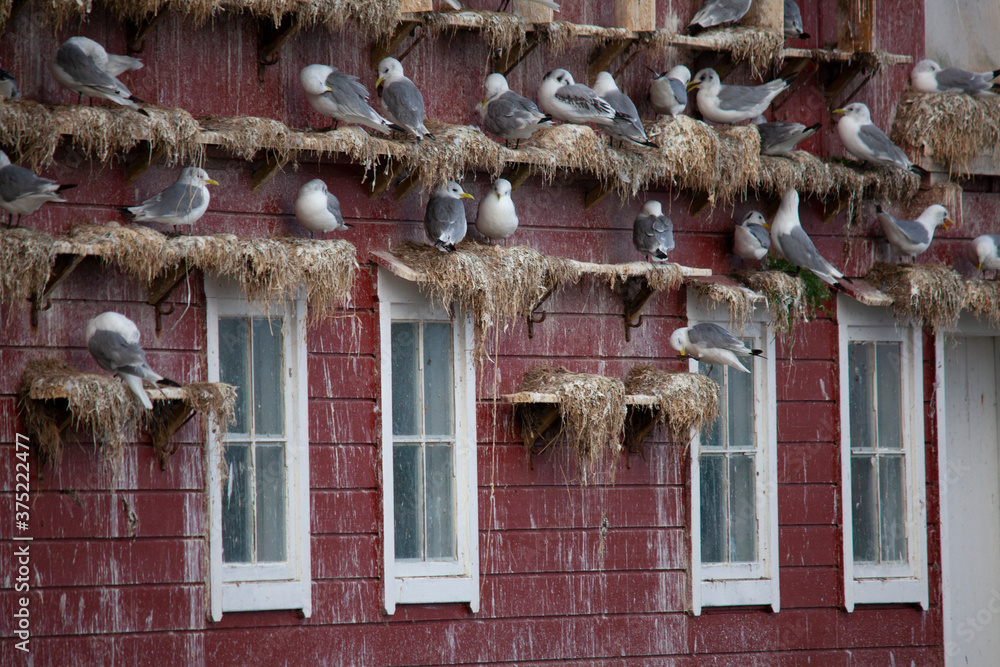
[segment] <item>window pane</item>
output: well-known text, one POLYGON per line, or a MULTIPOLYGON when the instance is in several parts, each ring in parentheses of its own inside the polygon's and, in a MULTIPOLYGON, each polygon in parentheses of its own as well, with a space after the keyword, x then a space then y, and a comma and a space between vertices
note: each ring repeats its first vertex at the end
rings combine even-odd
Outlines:
POLYGON ((720 417, 716 419, 713 423, 705 428, 701 435, 701 446, 704 448, 719 448, 724 445, 725 431, 722 419, 726 414, 726 410, 725 405, 728 399, 725 389, 722 366, 715 366, 709 373, 709 365, 700 362, 698 368, 700 374, 706 375, 716 381, 723 390, 721 394, 722 405, 720 405, 720 417))
POLYGON ((255 318, 252 320, 253 340, 253 370, 255 429, 257 435, 279 436, 284 434, 283 349, 282 318, 271 319, 255 318))
POLYGON ((874 409, 872 379, 874 371, 874 345, 870 343, 848 343, 849 367, 849 388, 850 428, 851 446, 853 450, 875 447, 874 437, 875 433, 874 424, 875 414, 874 409))
POLYGON ((229 563, 251 563, 252 504, 250 497, 250 450, 248 445, 228 443, 225 450, 226 477, 222 482, 222 513, 223 561, 229 563))
POLYGON ((877 479, 875 472, 877 457, 873 455, 851 456, 852 512, 853 534, 853 550, 855 562, 876 562, 878 558, 878 496, 876 487, 877 479))
POLYGON ((440 435, 449 436, 453 434, 452 404, 454 393, 454 386, 452 368, 452 323, 426 323, 423 329, 424 376, 423 380, 425 407, 425 434, 430 435, 440 435))
POLYGON ((417 381, 418 344, 416 323, 392 323, 391 328, 392 362, 392 422, 394 435, 418 435, 419 415, 419 397, 417 381))
POLYGON ((886 455, 879 458, 879 486, 881 541, 881 562, 905 562, 907 558, 906 516, 905 505, 905 482, 904 459, 903 455, 886 455))
POLYGON ((422 534, 423 512, 422 503, 420 454, 421 450, 419 445, 393 445, 393 462, 395 559, 421 558, 423 538, 422 534))
POLYGON ((728 409, 729 421, 728 430, 730 448, 754 449, 755 443, 754 412, 753 397, 753 363, 750 359, 745 362, 751 372, 746 373, 727 367, 726 377, 728 396, 728 409))
POLYGON ((256 445, 256 538, 258 562, 278 562, 286 560, 285 483, 284 445, 280 444, 256 445))
POLYGON ((234 416, 236 421, 228 428, 231 435, 249 433, 248 408, 250 398, 249 357, 249 339, 248 320, 241 318, 220 318, 218 324, 220 362, 220 381, 236 387, 237 393, 234 416))
POLYGON ((900 342, 880 342, 875 345, 876 353, 876 371, 878 434, 878 446, 882 449, 902 449, 902 440, 900 342))
POLYGON ((756 475, 753 455, 730 455, 729 460, 729 496, 730 518, 730 553, 732 562, 753 562, 757 561, 756 546, 757 523, 756 508, 756 475))
POLYGON ((454 528, 454 491, 455 481, 453 463, 453 446, 449 444, 426 445, 426 513, 427 559, 447 560, 456 558, 456 542, 454 528))
POLYGON ((728 522, 726 518, 726 499, 725 484, 726 462, 724 456, 714 455, 701 455, 700 460, 701 530, 701 558, 703 563, 717 563, 726 562, 728 539, 726 532, 728 522))

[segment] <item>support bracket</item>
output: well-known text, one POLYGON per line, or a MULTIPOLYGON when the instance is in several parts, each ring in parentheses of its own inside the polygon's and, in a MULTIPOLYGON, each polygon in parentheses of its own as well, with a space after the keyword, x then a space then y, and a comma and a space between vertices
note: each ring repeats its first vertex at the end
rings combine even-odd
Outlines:
POLYGON ((588 81, 591 86, 594 84, 597 74, 608 69, 613 61, 622 55, 635 44, 636 39, 614 39, 596 47, 592 53, 588 61, 588 81))
POLYGON ((516 406, 518 410, 541 410, 540 417, 529 426, 524 425, 526 420, 521 419, 522 441, 529 457, 529 468, 533 470, 534 457, 544 452, 553 444, 555 436, 539 446, 535 445, 543 435, 555 422, 559 417, 559 404, 543 404, 533 404, 516 406))
POLYGON ((280 23, 276 26, 266 21, 261 21, 260 34, 258 45, 258 79, 262 84, 265 68, 278 62, 280 55, 280 50, 291 37, 298 32, 300 25, 297 15, 289 13, 282 16, 280 23))
POLYGON ((161 471, 165 470, 168 460, 178 449, 179 443, 173 441, 174 434, 197 414, 182 400, 168 400, 153 406, 156 411, 156 425, 150 428, 150 435, 153 447, 159 459, 161 471))
POLYGON ((50 309, 52 304, 50 298, 53 292, 79 265, 86 255, 64 254, 59 254, 54 264, 42 293, 31 297, 30 323, 33 330, 38 327, 38 313, 50 309))
POLYGON ((183 260, 171 268, 158 275, 151 283, 147 302, 154 307, 155 315, 155 332, 158 337, 162 331, 162 316, 171 314, 175 308, 172 304, 165 308, 163 304, 174 288, 182 282, 188 273, 187 260, 183 260))
POLYGON ((129 22, 127 33, 127 49, 130 54, 142 53, 145 48, 145 39, 152 31, 162 19, 167 11, 161 10, 154 14, 133 22, 129 22))
POLYGON ((124 180, 127 185, 132 185, 156 162, 160 160, 164 155, 166 151, 166 144, 160 143, 153 145, 150 141, 142 140, 140 144, 137 157, 130 163, 126 167, 124 173, 124 180))
POLYGON ((538 46, 539 42, 538 36, 536 32, 531 32, 527 34, 525 42, 515 44, 501 53, 495 54, 492 60, 492 71, 501 73, 506 76, 538 46))
POLYGON ((263 164, 253 171, 251 178, 251 191, 256 192, 269 182, 286 164, 287 160, 279 158, 279 156, 272 151, 267 151, 266 159, 263 164))
POLYGON ((546 312, 538 312, 538 310, 544 303, 547 299, 551 297, 555 290, 555 288, 548 288, 532 309, 531 313, 526 317, 528 335, 529 339, 533 338, 533 325, 542 323, 546 318, 546 312))
MULTIPOLYGON (((384 42, 376 42, 371 51, 370 60, 372 67, 376 67, 383 58, 391 56, 395 53, 406 37, 414 33, 421 24, 421 22, 416 20, 410 20, 399 23, 391 36, 384 42)), ((416 43, 422 39, 423 35, 416 37, 413 44, 397 57, 398 60, 402 61, 416 43)))
POLYGON ((614 187, 609 181, 601 181, 593 188, 586 192, 584 204, 585 210, 588 210, 605 198, 609 194, 613 191, 614 187))
POLYGON ((530 176, 534 172, 534 168, 530 165, 525 163, 518 163, 505 177, 511 185, 512 191, 515 190, 523 184, 530 176))
POLYGON ((625 295, 623 299, 623 314, 626 342, 631 340, 631 329, 640 327, 643 322, 642 312, 656 292, 650 286, 645 276, 631 277, 625 282, 625 295), (635 296, 626 296, 635 289, 635 296))
POLYGON ((625 438, 626 464, 629 468, 629 457, 633 454, 639 454, 644 461, 646 461, 644 444, 646 438, 656 425, 656 408, 648 406, 629 406, 626 419, 625 430, 625 438))
POLYGON ((403 162, 395 158, 390 157, 384 167, 376 172, 375 176, 370 185, 368 195, 369 199, 373 199, 384 193, 400 175, 404 168, 403 162))

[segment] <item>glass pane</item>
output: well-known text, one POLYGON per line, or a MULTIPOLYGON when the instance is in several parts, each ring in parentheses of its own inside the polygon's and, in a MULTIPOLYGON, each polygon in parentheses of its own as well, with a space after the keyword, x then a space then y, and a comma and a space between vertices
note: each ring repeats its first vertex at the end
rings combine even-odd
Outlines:
POLYGON ((881 561, 886 562, 905 562, 907 557, 906 515, 905 506, 905 480, 904 459, 903 455, 887 455, 880 457, 879 468, 879 488, 881 539, 881 561))
POLYGON ((248 407, 250 398, 249 357, 249 341, 248 320, 241 318, 220 318, 218 324, 220 363, 220 381, 231 385, 237 388, 237 395, 235 407, 235 423, 228 429, 231 434, 249 434, 248 407))
POLYGON ((753 397, 753 361, 747 360, 745 365, 750 369, 751 373, 744 373, 735 369, 727 368, 726 377, 728 393, 728 414, 729 418, 728 431, 730 448, 754 449, 755 445, 754 410, 753 397))
POLYGON ((715 366, 709 373, 709 365, 700 362, 698 368, 700 374, 706 375, 716 381, 724 389, 721 393, 721 399, 723 403, 720 407, 720 418, 716 419, 712 424, 705 428, 701 435, 701 446, 704 448, 719 448, 723 446, 725 437, 724 426, 722 422, 722 416, 726 415, 726 410, 725 406, 727 399, 723 377, 723 366, 715 366))
POLYGON ((717 455, 702 455, 700 459, 701 555, 702 563, 717 563, 726 562, 728 539, 727 532, 725 479, 726 469, 725 457, 717 455))
POLYGON ((425 323, 423 329, 424 337, 423 341, 424 373, 423 381, 425 408, 425 434, 430 435, 453 435, 452 405, 454 393, 454 386, 452 370, 452 325, 448 323, 425 323))
POLYGON ((256 538, 258 562, 278 562, 286 560, 286 530, 284 445, 280 444, 256 445, 256 538))
POLYGON ((881 342, 876 344, 876 383, 878 430, 878 446, 882 449, 893 449, 897 450, 902 448, 902 429, 900 346, 900 342, 881 342))
POLYGON ((253 336, 253 363, 255 431, 257 435, 279 436, 284 434, 283 361, 283 347, 282 318, 270 319, 254 318, 252 322, 253 336))
POLYGON ((875 434, 874 424, 875 414, 874 409, 872 380, 874 369, 874 345, 870 343, 848 343, 850 428, 851 446, 852 450, 871 448, 875 446, 874 438, 875 434))
POLYGON ((878 558, 878 508, 875 467, 877 459, 874 455, 851 456, 852 512, 853 534, 853 550, 855 562, 876 562, 878 558))
POLYGON ((418 435, 419 421, 419 397, 417 381, 418 354, 417 347, 417 323, 392 323, 391 328, 392 362, 392 422, 394 435, 418 435))
POLYGON ((455 482, 453 462, 453 453, 454 447, 450 444, 426 445, 426 539, 427 559, 447 560, 454 559, 456 555, 456 543, 454 527, 454 490, 455 482))
POLYGON ((756 476, 754 455, 730 455, 729 460, 729 495, 730 517, 730 553, 732 562, 753 562, 757 561, 756 544, 757 526, 756 505, 756 476))
POLYGON ((248 445, 228 443, 225 450, 226 477, 222 482, 222 514, 223 560, 227 563, 251 563, 252 505, 250 495, 250 450, 248 445))
POLYGON ((393 471, 395 559, 422 558, 422 530, 423 516, 421 482, 420 445, 393 445, 393 471))

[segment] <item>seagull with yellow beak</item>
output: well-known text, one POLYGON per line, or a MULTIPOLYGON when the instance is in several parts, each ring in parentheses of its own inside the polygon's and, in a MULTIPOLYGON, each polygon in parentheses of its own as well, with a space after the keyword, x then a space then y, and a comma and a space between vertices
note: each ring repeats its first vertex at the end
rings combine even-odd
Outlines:
POLYGON ((440 250, 448 252, 454 252, 456 244, 463 240, 467 232, 467 221, 463 198, 473 199, 472 195, 465 192, 456 181, 447 181, 435 190, 429 200, 425 212, 424 225, 427 236, 434 246, 440 250))
POLYGON ((714 323, 701 323, 690 327, 679 328, 672 333, 670 339, 671 346, 683 356, 689 356, 701 362, 711 365, 726 365, 743 372, 750 372, 740 361, 740 356, 761 356, 762 350, 752 349, 728 330, 714 323))
POLYGON ((886 239, 896 254, 904 256, 914 257, 927 250, 933 239, 934 231, 938 226, 942 226, 947 230, 953 222, 946 208, 937 204, 928 206, 916 220, 897 219, 876 203, 876 216, 881 226, 886 239))
POLYGON ((507 240, 517 229, 519 222, 513 201, 511 197, 512 187, 508 180, 498 177, 493 183, 489 192, 480 202, 475 225, 478 231, 484 236, 492 240, 507 240))
POLYGON ((135 220, 141 222, 155 222, 170 226, 176 231, 177 226, 187 226, 191 228, 205 213, 211 200, 207 184, 218 185, 202 168, 189 167, 182 170, 178 180, 159 194, 146 200, 140 205, 126 209, 135 215, 135 220))
POLYGON ((303 68, 300 73, 300 81, 306 97, 313 109, 333 121, 328 129, 336 129, 339 122, 365 126, 387 135, 393 129, 404 130, 394 126, 371 107, 368 101, 370 95, 367 89, 359 82, 357 77, 339 71, 334 67, 321 64, 312 64, 303 68))
POLYGON ((1000 235, 990 234, 985 234, 977 237, 973 240, 969 242, 968 249, 969 258, 976 266, 978 271, 990 270, 995 271, 1000 270, 1000 235))

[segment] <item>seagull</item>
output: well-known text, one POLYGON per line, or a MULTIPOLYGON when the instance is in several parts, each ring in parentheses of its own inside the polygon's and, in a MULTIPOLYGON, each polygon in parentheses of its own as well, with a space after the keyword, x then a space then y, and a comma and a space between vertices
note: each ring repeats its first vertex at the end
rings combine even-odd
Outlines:
POLYGON ((683 327, 675 330, 670 337, 670 345, 683 356, 689 356, 701 362, 711 365, 725 365, 744 372, 750 372, 741 362, 739 356, 762 356, 762 350, 751 348, 725 328, 712 323, 701 323, 690 327, 683 327))
POLYGON ((753 122, 760 135, 761 155, 784 156, 796 148, 797 144, 809 137, 821 128, 821 124, 817 123, 808 127, 800 123, 772 122, 766 122, 763 116, 758 116, 753 122))
POLYGON ((688 85, 688 91, 698 88, 697 105, 703 117, 711 122, 723 124, 732 124, 751 119, 763 113, 775 97, 787 88, 791 79, 776 79, 763 85, 753 86, 723 85, 714 69, 706 68, 698 72, 694 79, 688 85))
POLYGON ((680 115, 685 110, 688 98, 686 85, 690 82, 691 76, 690 70, 685 65, 679 65, 662 74, 657 74, 650 86, 649 92, 652 105, 657 114, 675 116, 680 115))
POLYGON ((152 409, 152 403, 143 386, 144 382, 153 384, 160 383, 173 386, 180 386, 175 382, 165 378, 151 369, 146 359, 146 352, 139 346, 140 334, 134 322, 119 313, 108 311, 93 318, 87 323, 85 334, 87 346, 91 354, 101 368, 118 376, 141 402, 146 409, 152 409))
POLYGON ((926 93, 945 93, 952 92, 963 93, 973 96, 993 96, 998 86, 990 82, 1000 76, 1000 69, 986 72, 972 72, 952 67, 942 69, 938 63, 932 60, 926 59, 918 62, 911 72, 911 83, 918 91, 926 93))
POLYGON ((784 5, 783 9, 784 15, 784 24, 783 28, 784 36, 794 38, 803 39, 807 39, 811 36, 803 31, 803 21, 801 11, 799 6, 795 0, 784 0, 784 5))
POLYGON ((14 76, 4 68, 0 67, 0 98, 7 99, 18 99, 20 95, 14 76))
POLYGON ((126 71, 138 69, 143 66, 140 60, 126 56, 108 54, 100 44, 88 38, 77 36, 69 39, 61 45, 49 64, 50 72, 59 84, 81 96, 104 98, 121 105, 146 113, 137 103, 143 101, 134 97, 127 87, 115 78, 126 71))
POLYGON ((22 215, 30 215, 47 202, 66 202, 58 195, 65 190, 76 186, 75 184, 61 185, 51 180, 38 176, 26 168, 12 164, 6 153, 0 150, 0 208, 9 214, 8 227, 14 226, 14 214, 18 216, 18 224, 22 215))
POLYGON ((659 263, 668 261, 668 253, 675 247, 672 221, 667 216, 663 215, 661 202, 654 200, 650 200, 645 202, 641 210, 634 221, 633 230, 633 244, 638 251, 648 257, 650 261, 659 263))
POLYGON ((751 5, 751 0, 705 0, 704 5, 695 15, 688 26, 689 31, 696 32, 703 29, 740 20, 748 11, 751 5))
POLYGON ((995 271, 1000 270, 1000 252, 997 251, 1000 246, 1000 235, 990 234, 981 235, 969 242, 967 249, 969 258, 976 266, 978 271, 991 270, 995 271))
POLYGON ((126 209, 135 215, 135 220, 142 222, 155 222, 176 227, 180 225, 191 226, 203 216, 209 204, 210 194, 206 184, 219 185, 218 181, 212 180, 202 168, 188 167, 183 169, 177 181, 159 194, 146 200, 140 205, 126 209))
POLYGON ((575 82, 571 74, 566 69, 556 69, 547 73, 538 91, 538 97, 542 110, 552 117, 568 123, 581 124, 590 122, 602 125, 612 125, 618 115, 614 108, 589 87, 575 82))
POLYGON ((507 239, 516 231, 519 222, 511 195, 512 187, 509 181, 503 178, 499 178, 494 181, 488 194, 481 200, 478 210, 475 226, 482 235, 492 240, 507 239))
POLYGON ((467 222, 465 210, 462 198, 473 198, 471 194, 466 193, 459 184, 454 181, 448 181, 434 191, 428 202, 425 214, 424 225, 427 236, 437 249, 448 252, 454 252, 456 244, 460 242, 465 236, 467 231, 467 222))
POLYGON ((799 196, 796 190, 790 188, 784 192, 778 211, 772 222, 770 232, 772 244, 787 261, 803 269, 809 270, 822 280, 832 286, 843 288, 842 283, 851 281, 819 254, 812 241, 801 226, 798 212, 799 196))
POLYGON ((314 239, 317 232, 323 235, 327 232, 351 228, 343 220, 339 201, 335 196, 329 193, 326 183, 320 179, 313 179, 303 185, 299 191, 294 206, 296 218, 301 225, 310 232, 314 239))
POLYGON ((528 139, 541 127, 550 126, 553 122, 552 117, 541 112, 534 102, 510 90, 506 79, 502 73, 492 73, 485 79, 485 98, 479 109, 485 130, 507 141, 511 139, 517 140, 516 149, 521 139, 528 139))
POLYGON ((656 144, 649 142, 635 105, 629 97, 620 91, 610 72, 603 71, 597 74, 593 91, 617 112, 611 125, 602 126, 603 130, 612 137, 640 146, 656 148, 656 144))
POLYGON ((338 71, 335 67, 319 64, 313 64, 303 68, 300 73, 300 81, 310 105, 319 113, 332 119, 330 129, 335 129, 339 122, 366 126, 387 135, 392 129, 405 131, 402 127, 395 126, 376 112, 369 104, 369 91, 359 82, 357 77, 338 71))
POLYGON ((872 123, 869 109, 865 104, 856 102, 833 111, 834 114, 843 114, 837 124, 838 135, 848 152, 858 159, 877 165, 898 167, 908 171, 913 165, 904 152, 889 139, 882 130, 872 123))
POLYGON ((376 82, 376 87, 382 86, 381 93, 386 115, 395 124, 414 136, 418 142, 423 138, 434 139, 433 135, 428 131, 424 124, 425 112, 423 96, 415 84, 405 76, 400 61, 391 57, 386 57, 380 61, 377 68, 379 76, 376 82))
POLYGON ((895 252, 900 255, 913 257, 926 251, 933 239, 933 235, 937 226, 943 225, 946 231, 953 222, 946 208, 936 204, 927 207, 916 220, 897 219, 876 203, 876 215, 887 241, 895 252))
POLYGON ((735 225, 733 251, 737 256, 746 261, 761 261, 767 254, 771 244, 771 240, 768 231, 770 227, 766 222, 762 214, 757 211, 750 211, 735 225))

